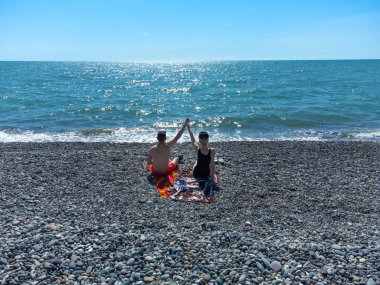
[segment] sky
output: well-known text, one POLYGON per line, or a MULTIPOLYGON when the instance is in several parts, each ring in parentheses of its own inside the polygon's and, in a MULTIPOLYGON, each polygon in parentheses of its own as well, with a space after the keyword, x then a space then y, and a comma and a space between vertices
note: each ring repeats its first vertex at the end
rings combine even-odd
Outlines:
POLYGON ((202 61, 225 60, 279 60, 320 59, 380 59, 380 0, 220 0, 216 1, 206 0, 0 0, 0 60, 88 61, 136 62, 157 61, 202 61))

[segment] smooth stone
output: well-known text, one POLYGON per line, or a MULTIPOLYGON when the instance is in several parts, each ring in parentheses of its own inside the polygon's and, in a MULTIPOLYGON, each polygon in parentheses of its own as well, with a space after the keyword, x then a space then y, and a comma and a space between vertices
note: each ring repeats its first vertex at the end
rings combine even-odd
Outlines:
POLYGON ((273 261, 270 265, 270 266, 272 269, 273 270, 276 272, 280 271, 282 268, 281 264, 279 264, 281 263, 277 261, 273 261))
POLYGON ((69 268, 74 269, 76 269, 76 265, 75 261, 71 261, 69 264, 69 268))
POLYGON ((40 234, 36 234, 33 238, 33 242, 39 242, 41 239, 41 235, 40 234))
POLYGON ((166 269, 166 268, 164 264, 160 266, 160 271, 161 273, 165 273, 166 269))
POLYGON ((84 275, 78 277, 78 281, 80 281, 80 282, 89 278, 86 276, 82 276, 84 275))
POLYGON ((55 224, 51 224, 50 227, 50 228, 52 231, 56 231, 58 228, 55 224))
POLYGON ((48 269, 52 269, 56 267, 51 263, 47 262, 44 263, 44 268, 48 269))
POLYGON ((205 274, 203 278, 206 282, 209 282, 211 279, 211 275, 209 274, 205 274))
POLYGON ((265 270, 265 269, 261 263, 260 262, 256 262, 256 265, 258 269, 262 272, 266 271, 265 270))
POLYGON ((238 249, 234 249, 233 252, 234 255, 239 255, 241 251, 238 249))
POLYGON ((236 271, 232 270, 229 274, 229 278, 232 278, 230 279, 234 278, 237 273, 236 271))
POLYGON ((153 257, 150 256, 146 256, 145 259, 145 261, 149 262, 153 262, 153 257))
POLYGON ((145 276, 143 280, 145 281, 143 282, 153 282, 154 280, 154 278, 150 276, 145 276))
POLYGON ((366 283, 366 285, 375 285, 376 284, 375 281, 371 278, 369 278, 366 283))
POLYGON ((166 280, 170 278, 170 275, 169 274, 165 274, 161 276, 161 278, 162 280, 166 280))
POLYGON ((135 259, 133 258, 131 258, 127 261, 127 265, 132 266, 134 265, 135 261, 135 259))
POLYGON ((62 263, 62 261, 60 259, 56 258, 55 258, 49 262, 53 263, 51 264, 58 265, 62 263))
POLYGON ((93 268, 92 266, 88 266, 86 269, 86 273, 88 274, 92 272, 93 268))
POLYGON ((241 283, 244 283, 246 280, 246 276, 243 274, 242 274, 239 279, 240 284, 241 283))
POLYGON ((261 258, 261 259, 266 267, 268 268, 272 268, 271 267, 269 260, 264 257, 261 258))
POLYGON ((140 280, 141 276, 139 272, 138 272, 136 273, 135 274, 134 279, 136 280, 140 280))

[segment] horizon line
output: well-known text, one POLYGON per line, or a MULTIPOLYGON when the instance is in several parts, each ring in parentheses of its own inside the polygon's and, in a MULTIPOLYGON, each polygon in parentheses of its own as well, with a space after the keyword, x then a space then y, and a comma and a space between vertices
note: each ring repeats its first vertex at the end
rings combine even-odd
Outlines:
POLYGON ((0 59, 0 62, 79 62, 106 63, 196 63, 219 62, 228 62, 251 61, 345 61, 376 60, 380 60, 380 58, 343 58, 331 59, 325 58, 327 59, 221 59, 199 60, 143 60, 139 61, 139 60, 134 61, 100 60, 42 60, 35 59, 31 60, 6 60, 0 59))

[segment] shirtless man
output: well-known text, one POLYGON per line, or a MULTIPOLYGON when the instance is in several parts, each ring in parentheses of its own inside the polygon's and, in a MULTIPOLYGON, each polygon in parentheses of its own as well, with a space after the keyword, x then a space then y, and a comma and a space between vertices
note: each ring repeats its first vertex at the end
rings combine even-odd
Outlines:
POLYGON ((180 161, 180 157, 177 157, 170 162, 169 161, 169 156, 171 148, 175 145, 183 133, 190 120, 187 118, 182 127, 172 141, 166 142, 166 131, 159 131, 157 135, 158 144, 154 146, 150 149, 147 161, 147 169, 154 174, 158 174, 167 175, 171 174, 176 168, 180 161))

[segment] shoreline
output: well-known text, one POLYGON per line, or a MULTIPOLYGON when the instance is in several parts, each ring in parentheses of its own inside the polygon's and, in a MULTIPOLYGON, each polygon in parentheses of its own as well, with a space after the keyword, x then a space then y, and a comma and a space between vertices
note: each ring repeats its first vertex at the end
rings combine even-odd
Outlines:
MULTIPOLYGON (((94 284, 143 284, 169 284, 174 281, 183 284, 257 284, 279 280, 286 284, 309 282, 323 284, 339 283, 360 284, 380 282, 380 270, 378 266, 380 242, 380 142, 258 141, 254 142, 211 142, 211 146, 216 148, 219 161, 216 166, 219 172, 221 189, 214 204, 182 203, 160 198, 146 180, 145 162, 150 143, 106 143, 62 142, 34 143, 0 143, 0 218, 0 279, 28 284, 38 281, 42 284, 94 284)), ((185 166, 191 166, 196 159, 189 142, 175 145, 171 155, 183 154, 185 166)))

